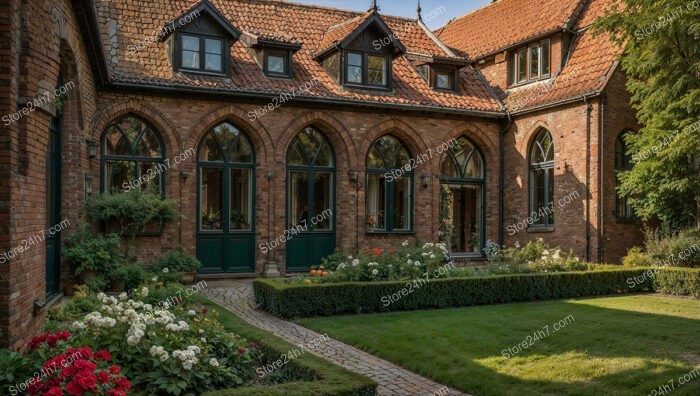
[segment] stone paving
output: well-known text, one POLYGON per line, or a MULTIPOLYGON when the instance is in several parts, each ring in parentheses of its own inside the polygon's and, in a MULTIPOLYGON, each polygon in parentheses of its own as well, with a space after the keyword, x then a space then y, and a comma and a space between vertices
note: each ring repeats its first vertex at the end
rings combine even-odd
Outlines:
MULTIPOLYGON (((350 370, 370 377, 379 383, 378 394, 383 396, 406 395, 440 396, 455 395, 463 395, 463 393, 432 381, 400 367, 394 364, 331 338, 329 341, 325 341, 310 352, 350 370)), ((277 318, 261 310, 256 309, 253 293, 252 280, 226 280, 207 282, 208 287, 201 292, 212 300, 226 308, 249 323, 285 339, 295 345, 304 344, 322 337, 322 335, 297 324, 277 318)))

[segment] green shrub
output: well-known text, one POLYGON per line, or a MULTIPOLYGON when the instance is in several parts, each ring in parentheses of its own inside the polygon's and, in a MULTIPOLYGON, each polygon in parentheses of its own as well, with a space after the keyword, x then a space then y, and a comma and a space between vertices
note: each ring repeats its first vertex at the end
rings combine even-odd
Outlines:
POLYGON ((17 352, 12 352, 6 349, 0 349, 0 387, 3 391, 7 390, 9 393, 18 394, 22 391, 22 388, 17 388, 18 385, 30 379, 34 376, 35 372, 32 362, 17 352))
POLYGON ((115 222, 121 227, 121 232, 126 235, 133 236, 144 231, 145 227, 152 223, 163 225, 174 221, 181 215, 177 210, 177 201, 163 199, 158 195, 146 191, 136 190, 114 194, 99 194, 88 201, 87 206, 88 216, 98 224, 106 225, 115 222))
POLYGON ((672 268, 665 268, 660 270, 654 270, 655 275, 653 276, 655 289, 661 293, 676 295, 691 295, 700 300, 700 269, 672 268))
POLYGON ((89 278, 85 280, 85 285, 93 292, 102 292, 107 290, 109 285, 109 281, 99 274, 98 276, 94 276, 89 278))
POLYGON ((168 268, 169 271, 178 272, 195 272, 203 265, 196 257, 184 255, 186 254, 181 250, 170 252, 164 255, 158 260, 149 265, 149 269, 154 273, 162 273, 164 268, 168 268))
POLYGON ((279 317, 296 318, 345 314, 438 308, 447 308, 524 301, 528 301, 648 291, 652 290, 652 278, 647 278, 631 287, 627 284, 629 279, 643 275, 645 271, 635 269, 569 273, 531 274, 462 278, 435 279, 428 282, 388 282, 342 283, 298 286, 275 280, 258 280, 254 281, 255 301, 264 309, 279 317))
POLYGON ((651 258, 655 265, 663 266, 684 267, 700 267, 700 228, 695 228, 682 231, 676 234, 666 235, 659 233, 647 232, 645 246, 647 253, 651 258))
POLYGON ((140 264, 128 264, 120 266, 114 271, 112 279, 121 283, 123 290, 127 291, 135 289, 142 284, 148 275, 145 269, 140 264))
POLYGON ((84 272, 94 272, 107 275, 111 274, 115 269, 123 260, 123 256, 120 251, 120 240, 118 235, 112 234, 106 236, 96 235, 88 224, 80 224, 76 233, 70 235, 66 237, 66 244, 63 254, 67 262, 71 267, 75 275, 80 275, 84 272))
POLYGON ((623 266, 628 267, 650 267, 654 264, 650 256, 644 253, 642 248, 638 247, 633 247, 628 251, 626 256, 622 260, 623 266))

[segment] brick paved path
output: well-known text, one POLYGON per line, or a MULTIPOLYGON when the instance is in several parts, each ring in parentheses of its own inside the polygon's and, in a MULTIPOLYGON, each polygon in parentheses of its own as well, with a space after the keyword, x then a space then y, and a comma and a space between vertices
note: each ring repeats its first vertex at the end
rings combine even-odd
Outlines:
MULTIPOLYGON (((368 376, 379 383, 379 395, 420 395, 424 396, 435 395, 443 396, 450 395, 464 395, 461 392, 448 388, 400 367, 394 364, 331 338, 330 341, 324 342, 310 352, 355 372, 368 376)), ((318 333, 291 322, 277 318, 261 310, 255 309, 252 284, 252 280, 207 281, 208 287, 202 290, 203 294, 251 324, 285 339, 295 345, 309 342, 323 336, 318 333)))

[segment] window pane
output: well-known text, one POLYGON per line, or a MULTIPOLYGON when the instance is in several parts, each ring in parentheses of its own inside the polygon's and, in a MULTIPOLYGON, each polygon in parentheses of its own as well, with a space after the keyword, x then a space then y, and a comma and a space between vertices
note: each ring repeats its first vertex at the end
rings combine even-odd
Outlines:
POLYGON ((195 69, 199 69, 199 52, 195 52, 191 51, 183 50, 182 55, 182 67, 195 69))
POLYGON ((267 58, 267 70, 271 73, 286 74, 285 62, 285 58, 281 56, 269 55, 267 58))
POLYGON ((252 230, 252 205, 251 194, 252 170, 248 169, 231 169, 230 174, 230 195, 229 199, 230 203, 230 230, 252 230))
POLYGON ((392 216, 393 226, 393 230, 410 230, 410 185, 411 179, 408 177, 402 177, 394 180, 393 183, 393 211, 392 216))
POLYGON ((535 212, 532 217, 534 221, 533 224, 538 225, 545 225, 545 217, 544 212, 547 204, 545 198, 546 191, 545 180, 545 170, 541 169, 531 170, 532 195, 531 198, 532 205, 531 212, 535 212))
POLYGON ((289 200, 289 224, 288 229, 299 226, 306 228, 309 216, 308 209, 308 189, 309 185, 307 172, 299 172, 291 171, 289 174, 290 183, 289 200))
POLYGON ((209 71, 222 71, 222 59, 221 55, 207 54, 205 56, 205 69, 209 71))
POLYGON ((483 161, 481 156, 478 151, 474 150, 473 154, 468 163, 465 172, 465 178, 484 178, 483 167, 483 161))
POLYGON ((386 85, 386 57, 368 56, 368 84, 377 85, 386 85))
POLYGON ((199 161, 224 161, 223 154, 218 144, 211 133, 208 133, 200 147, 199 156, 199 161))
POLYGON ((362 55, 357 53, 348 53, 348 65, 351 66, 355 66, 362 67, 362 55))
POLYGON ((440 72, 437 76, 437 87, 443 89, 453 89, 452 82, 452 73, 440 72))
POLYGON ((136 162, 130 161, 105 161, 105 193, 115 193, 124 191, 131 187, 131 189, 135 188, 133 183, 135 178, 135 172, 136 162))
POLYGON ((441 176, 451 178, 460 178, 456 164, 455 160, 450 156, 446 155, 443 160, 441 166, 441 176))
POLYGON ((550 72, 550 41, 548 40, 541 43, 541 62, 542 64, 541 69, 542 75, 548 75, 550 72))
POLYGON ((182 35, 182 42, 183 50, 195 51, 199 51, 199 38, 194 36, 182 35))
POLYGON ((534 46, 530 48, 530 78, 535 78, 539 77, 540 57, 540 50, 539 46, 534 46))
POLYGON ((239 138, 236 142, 231 150, 229 162, 240 163, 247 163, 249 164, 253 162, 252 148, 248 140, 245 136, 241 134, 239 138))
POLYGON ((156 195, 160 195, 161 191, 161 178, 165 169, 164 165, 159 163, 149 163, 143 162, 139 164, 139 175, 138 182, 142 191, 149 192, 156 195))
POLYGON ((517 81, 520 82, 527 80, 527 50, 523 50, 518 53, 516 57, 517 67, 517 81))
POLYGON ((353 66, 348 66, 348 72, 347 70, 348 78, 348 82, 361 84, 362 82, 362 69, 361 67, 353 66))
POLYGON ((107 155, 122 155, 127 156, 131 155, 131 143, 128 138, 123 135, 117 128, 116 126, 110 126, 107 131, 105 135, 105 146, 107 155))
POLYGON ((223 230, 222 216, 223 190, 223 169, 213 168, 201 168, 200 195, 201 225, 201 230, 223 230))
POLYGON ((367 179, 366 221, 368 231, 385 230, 385 222, 384 213, 386 190, 385 179, 384 174, 368 174, 367 179))
POLYGON ((205 49, 206 53, 210 54, 214 54, 221 55, 222 53, 222 42, 221 40, 213 39, 205 39, 205 49))
POLYGON ((332 194, 333 176, 331 173, 314 173, 314 207, 312 223, 314 230, 332 230, 332 222, 331 203, 333 198, 332 194))
POLYGON ((163 156, 162 149, 159 141, 154 131, 149 129, 142 135, 141 139, 137 142, 136 147, 136 155, 138 156, 159 158, 163 156))
POLYGON ((423 79, 427 81, 429 80, 429 74, 430 66, 426 64, 427 65, 421 65, 416 67, 417 70, 423 79))
POLYGON ((547 182, 548 186, 547 187, 548 194, 545 203, 550 210, 548 214, 549 219, 547 225, 554 225, 554 208, 553 204, 554 190, 554 168, 552 167, 545 170, 548 177, 547 182))

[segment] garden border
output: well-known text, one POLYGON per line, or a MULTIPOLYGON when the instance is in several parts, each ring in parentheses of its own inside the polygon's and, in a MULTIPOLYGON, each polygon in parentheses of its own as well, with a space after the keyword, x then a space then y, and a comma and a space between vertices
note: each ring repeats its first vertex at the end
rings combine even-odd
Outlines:
POLYGON ((700 295, 700 269, 672 268, 656 269, 662 272, 662 276, 649 276, 650 267, 614 270, 536 274, 525 274, 460 278, 435 279, 413 288, 411 293, 404 293, 410 281, 332 283, 311 285, 291 285, 279 280, 254 280, 255 301, 263 309, 281 318, 299 318, 351 314, 446 308, 553 299, 656 291, 658 280, 667 283, 661 292, 682 295, 692 294, 696 296, 700 295), (388 305, 382 302, 389 296, 401 296, 388 305), (631 288, 629 279, 638 279, 631 288), (672 288, 669 284, 681 284, 672 288))
MULTIPOLYGON (((263 396, 306 396, 310 394, 330 396, 334 395, 347 396, 376 396, 378 385, 376 381, 338 366, 312 354, 306 353, 288 362, 284 367, 279 369, 287 373, 303 378, 308 378, 308 381, 296 381, 270 386, 252 386, 207 392, 202 396, 238 396, 253 394, 263 396)), ((215 308, 219 315, 217 319, 222 323, 227 330, 259 344, 264 355, 270 362, 278 360, 280 356, 298 347, 268 332, 248 324, 221 306, 202 296, 197 296, 198 300, 206 306, 215 308)))

